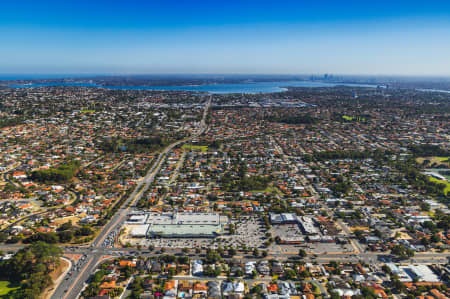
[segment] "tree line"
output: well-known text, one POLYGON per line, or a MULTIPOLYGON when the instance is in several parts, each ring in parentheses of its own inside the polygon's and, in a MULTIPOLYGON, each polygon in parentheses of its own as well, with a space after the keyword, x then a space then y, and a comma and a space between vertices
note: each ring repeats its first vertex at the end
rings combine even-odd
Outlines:
POLYGON ((312 160, 313 158, 319 161, 331 160, 344 159, 356 159, 356 160, 373 158, 371 159, 384 159, 387 155, 391 155, 393 153, 389 151, 377 150, 373 151, 365 150, 367 151, 337 150, 329 151, 317 152, 312 155, 307 155, 304 157, 308 160, 312 160))
POLYGON ((7 298, 14 299, 36 299, 40 297, 41 292, 52 284, 50 273, 59 266, 61 257, 63 252, 61 248, 44 242, 37 242, 29 246, 21 249, 10 259, 0 261, 0 274, 1 278, 8 281, 13 284, 19 284, 19 288, 7 294, 7 298))
POLYGON ((167 145, 168 141, 164 139, 159 136, 150 137, 133 139, 127 139, 117 138, 109 140, 104 141, 99 144, 99 148, 105 152, 110 153, 117 153, 121 152, 138 153, 151 152, 159 150, 167 145))
POLYGON ((419 145, 411 145, 407 148, 413 153, 413 155, 417 157, 438 156, 450 156, 450 151, 442 148, 437 145, 426 144, 423 144, 419 145))
POLYGON ((14 118, 6 119, 1 119, 0 122, 0 128, 10 127, 11 126, 15 126, 23 123, 24 122, 24 118, 22 117, 18 117, 14 118))
POLYGON ((36 181, 42 182, 46 182, 65 183, 71 180, 77 171, 80 166, 81 162, 76 160, 65 164, 62 164, 55 168, 44 169, 36 170, 31 173, 31 178, 36 181))
POLYGON ((302 115, 297 115, 289 116, 291 115, 275 116, 270 116, 266 118, 267 121, 272 122, 282 123, 289 124, 314 124, 318 123, 318 119, 309 115, 305 114, 300 114, 302 115))

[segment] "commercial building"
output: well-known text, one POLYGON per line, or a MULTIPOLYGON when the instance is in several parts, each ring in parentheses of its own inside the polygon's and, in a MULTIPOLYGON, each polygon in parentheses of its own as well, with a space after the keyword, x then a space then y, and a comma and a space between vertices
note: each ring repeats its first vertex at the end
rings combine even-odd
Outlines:
POLYGON ((218 213, 147 213, 139 215, 133 215, 128 219, 127 224, 132 225, 132 228, 130 234, 133 237, 145 237, 154 238, 158 237, 169 238, 212 238, 223 233, 225 224, 228 224, 228 217, 222 216, 218 213))
POLYGON ((312 218, 303 216, 304 217, 299 217, 299 222, 302 229, 305 234, 310 235, 314 235, 319 233, 318 228, 314 226, 314 222, 313 222, 312 218))
POLYGON ((130 232, 130 236, 134 238, 144 238, 147 236, 147 232, 150 226, 149 224, 144 224, 142 225, 136 225, 132 227, 130 232))
POLYGON ((142 213, 138 214, 134 214, 130 215, 128 219, 127 218, 127 223, 132 224, 145 224, 148 216, 145 214, 142 213))
POLYGON ((293 224, 298 223, 297 217, 295 214, 289 213, 276 214, 276 213, 269 213, 271 225, 272 224, 293 224))

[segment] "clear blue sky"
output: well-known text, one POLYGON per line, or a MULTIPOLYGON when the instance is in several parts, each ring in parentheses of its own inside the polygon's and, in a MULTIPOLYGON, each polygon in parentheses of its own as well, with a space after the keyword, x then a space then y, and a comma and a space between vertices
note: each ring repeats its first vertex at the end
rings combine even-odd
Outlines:
POLYGON ((373 1, 326 1, 282 1, 185 0, 137 1, 102 0, 14 1, 0 1, 0 73, 279 73, 299 74, 322 73, 355 74, 446 75, 450 75, 450 1, 381 0, 373 1))

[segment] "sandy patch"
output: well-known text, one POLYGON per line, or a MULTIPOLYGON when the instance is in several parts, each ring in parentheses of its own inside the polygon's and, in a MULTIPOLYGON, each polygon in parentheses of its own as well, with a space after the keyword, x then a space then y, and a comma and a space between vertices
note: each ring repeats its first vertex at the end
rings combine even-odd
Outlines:
POLYGON ((365 231, 369 231, 369 228, 367 227, 362 227, 354 226, 356 227, 351 227, 350 230, 354 232, 354 231, 358 230, 365 231))
POLYGON ((71 216, 60 218, 53 220, 54 223, 58 225, 58 226, 70 221, 72 221, 72 222, 74 225, 78 223, 81 218, 84 217, 83 214, 78 215, 80 216, 71 216))

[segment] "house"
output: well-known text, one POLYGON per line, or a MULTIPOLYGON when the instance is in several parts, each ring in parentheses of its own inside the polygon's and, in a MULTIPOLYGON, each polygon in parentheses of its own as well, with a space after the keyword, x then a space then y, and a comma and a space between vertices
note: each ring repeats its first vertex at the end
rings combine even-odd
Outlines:
POLYGON ((122 260, 119 262, 119 266, 122 267, 136 267, 136 262, 127 260, 122 260))
POLYGON ((269 262, 266 260, 262 260, 264 261, 260 261, 257 266, 257 271, 262 275, 269 275, 270 273, 269 262))
POLYGON ((272 273, 278 275, 282 274, 284 273, 284 269, 282 264, 279 262, 274 262, 272 265, 272 273))
POLYGON ((166 281, 164 285, 164 295, 165 297, 176 298, 177 294, 177 290, 178 282, 177 280, 168 280, 170 281, 166 281))
POLYGON ((208 289, 208 298, 221 298, 220 288, 220 284, 216 281, 210 281, 207 283, 208 289))
POLYGON ((154 285, 155 285, 155 281, 152 279, 147 279, 145 280, 144 280, 142 285, 144 289, 151 289, 149 290, 153 289, 154 285))
POLYGON ((203 261, 199 260, 193 260, 192 263, 192 274, 196 276, 198 276, 203 275, 203 261))
POLYGON ((432 289, 430 292, 430 293, 434 298, 439 299, 444 299, 449 298, 443 294, 438 290, 436 289, 432 289))
POLYGON ((239 293, 243 293, 245 289, 245 287, 244 283, 240 281, 241 282, 237 282, 233 283, 234 292, 239 293))
POLYGON ((208 291, 208 287, 205 283, 201 282, 195 282, 193 288, 193 293, 196 294, 201 294, 201 295, 206 297, 208 291))
POLYGON ((245 274, 248 275, 252 275, 253 271, 255 271, 256 267, 256 262, 254 261, 250 261, 245 263, 245 274))
POLYGON ((14 179, 26 179, 27 177, 26 173, 23 171, 14 171, 12 176, 13 176, 14 179))
POLYGON ((151 268, 151 272, 154 273, 161 273, 162 268, 162 264, 160 262, 156 261, 152 264, 151 268))
POLYGON ((193 285, 193 283, 189 281, 179 281, 178 286, 178 298, 187 298, 192 297, 193 285))

